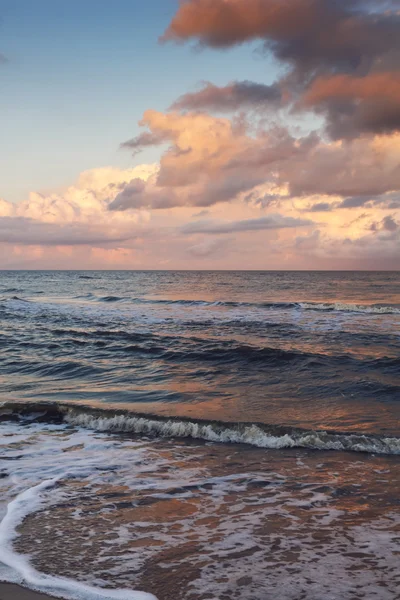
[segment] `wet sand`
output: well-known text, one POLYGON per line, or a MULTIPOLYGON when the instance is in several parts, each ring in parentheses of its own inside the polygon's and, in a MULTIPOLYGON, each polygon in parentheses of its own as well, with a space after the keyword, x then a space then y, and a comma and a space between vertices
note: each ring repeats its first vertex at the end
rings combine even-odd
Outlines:
POLYGON ((0 600, 51 600, 51 597, 47 595, 32 591, 14 584, 4 583, 0 582, 0 600))

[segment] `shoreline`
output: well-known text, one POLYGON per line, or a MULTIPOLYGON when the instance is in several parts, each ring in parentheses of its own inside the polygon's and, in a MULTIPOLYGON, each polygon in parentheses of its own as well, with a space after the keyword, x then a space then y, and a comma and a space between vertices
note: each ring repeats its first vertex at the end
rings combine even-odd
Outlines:
POLYGON ((0 582, 0 600, 54 600, 55 597, 43 593, 37 592, 25 587, 12 583, 0 582))

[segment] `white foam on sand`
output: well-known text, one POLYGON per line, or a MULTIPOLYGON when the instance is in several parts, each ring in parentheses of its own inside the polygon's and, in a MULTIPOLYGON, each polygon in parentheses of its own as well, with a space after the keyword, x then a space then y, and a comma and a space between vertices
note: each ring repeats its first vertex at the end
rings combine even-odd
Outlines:
MULTIPOLYGON (((0 480, 1 495, 9 504, 0 531, 0 557, 6 557, 7 566, 4 576, 0 567, 0 578, 72 600, 148 600, 151 595, 126 590, 155 564, 184 590, 187 598, 262 600, 266 598, 321 600, 354 600, 363 596, 371 600, 391 600, 396 597, 398 565, 398 514, 390 514, 384 504, 393 494, 386 486, 380 491, 381 478, 391 479, 393 490, 400 478, 397 458, 367 455, 319 453, 305 451, 267 452, 220 444, 199 444, 95 432, 71 425, 0 423, 0 454, 8 459, 2 467, 7 476, 0 480), (36 572, 45 561, 52 576, 36 572), (25 523, 18 541, 17 527, 30 515, 25 523), (190 581, 186 584, 181 578, 190 568, 190 581), (15 551, 24 544, 29 557, 15 551), (364 515, 365 503, 370 504, 371 515, 364 515), (58 577, 57 572, 76 581, 58 577), (117 589, 105 589, 105 585, 114 585, 117 589), (29 535, 37 537, 38 545, 29 535)), ((160 570, 154 585, 160 585, 160 570)))
POLYGON ((7 571, 0 571, 0 577, 12 582, 27 585, 36 591, 47 593, 70 600, 99 600, 104 599, 127 600, 158 600, 151 594, 139 591, 99 589, 74 580, 40 573, 31 565, 28 557, 17 553, 13 549, 13 540, 18 536, 17 528, 27 516, 40 509, 43 504, 42 493, 58 485, 59 477, 50 480, 46 480, 35 486, 21 493, 8 504, 6 513, 0 524, 0 557, 2 564, 11 569, 11 573, 7 571))

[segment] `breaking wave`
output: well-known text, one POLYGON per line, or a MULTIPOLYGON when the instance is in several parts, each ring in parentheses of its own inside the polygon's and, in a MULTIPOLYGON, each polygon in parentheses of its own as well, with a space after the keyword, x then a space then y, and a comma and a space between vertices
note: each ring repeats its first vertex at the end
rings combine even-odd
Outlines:
POLYGON ((113 411, 82 406, 48 403, 4 403, 0 408, 0 420, 13 420, 21 422, 46 421, 75 426, 108 433, 127 433, 164 438, 193 439, 216 443, 244 444, 260 448, 272 449, 301 448, 316 450, 331 450, 393 455, 400 455, 400 438, 392 436, 348 433, 334 431, 308 430, 297 428, 247 422, 236 423, 217 421, 196 420, 178 417, 166 417, 123 411, 113 411))
POLYGON ((196 300, 184 299, 154 299, 134 297, 134 298, 118 296, 96 296, 92 294, 88 294, 77 298, 85 298, 104 303, 125 302, 130 302, 136 304, 174 305, 190 307, 253 308, 278 309, 289 309, 323 311, 329 311, 374 314, 400 314, 400 306, 396 306, 377 304, 366 305, 337 302, 331 303, 305 302, 261 302, 217 301, 196 300))
POLYGON ((396 306, 378 305, 366 305, 342 303, 338 302, 339 303, 299 303, 299 307, 305 310, 314 310, 327 311, 346 312, 373 314, 400 314, 400 307, 396 306))
POLYGON ((104 589, 88 585, 75 580, 40 572, 30 563, 29 558, 16 552, 13 548, 13 541, 18 536, 17 529, 26 517, 42 509, 45 505, 42 495, 56 486, 61 479, 70 477, 70 473, 62 473, 57 477, 43 481, 39 484, 29 488, 19 494, 8 504, 6 513, 0 524, 0 547, 2 564, 12 569, 12 573, 6 578, 19 584, 28 584, 31 589, 41 592, 53 594, 58 597, 75 600, 158 600, 151 594, 124 589, 104 589))

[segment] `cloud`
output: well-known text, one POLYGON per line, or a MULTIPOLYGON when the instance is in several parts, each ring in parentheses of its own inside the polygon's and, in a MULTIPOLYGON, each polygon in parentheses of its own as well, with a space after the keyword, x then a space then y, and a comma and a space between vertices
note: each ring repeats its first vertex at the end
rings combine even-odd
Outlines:
POLYGON ((144 185, 144 181, 154 173, 154 166, 144 165, 134 169, 123 170, 110 168, 96 169, 82 173, 75 184, 58 193, 43 194, 32 192, 27 200, 15 204, 0 198, 0 242, 28 245, 55 245, 59 246, 92 245, 102 246, 134 239, 148 221, 148 213, 139 209, 126 216, 116 213, 110 213, 108 209, 109 203, 129 181, 136 181, 138 186, 144 185))
POLYGON ((354 71, 364 62, 368 61, 367 66, 383 55, 399 48, 400 18, 393 6, 387 4, 382 11, 371 11, 371 3, 357 0, 293 0, 184 0, 160 41, 184 41, 195 39, 203 45, 218 48, 230 47, 253 40, 262 40, 278 59, 290 62, 307 74, 321 67, 325 69, 354 71))
POLYGON ((192 217, 195 218, 201 218, 209 215, 210 213, 210 211, 205 209, 206 210, 203 210, 193 214, 192 217))
POLYGON ((306 91, 301 101, 303 107, 312 108, 327 117, 327 128, 332 138, 342 138, 365 132, 378 133, 387 133, 400 130, 400 72, 371 73, 362 77, 345 74, 317 78, 306 91))
POLYGON ((163 188, 151 184, 139 183, 135 179, 125 185, 122 190, 108 206, 108 210, 113 212, 118 211, 122 211, 145 208, 152 209, 166 209, 182 205, 183 201, 182 197, 171 187, 163 188))
POLYGON ((367 195, 365 196, 354 196, 346 198, 339 204, 339 208, 358 208, 373 203, 376 199, 376 197, 372 197, 367 195))
MULTIPOLYGON (((228 200, 210 204, 206 215, 197 213, 197 220, 187 224, 194 212, 189 202, 211 201, 214 195, 230 188, 233 195, 239 187, 242 176, 249 183, 253 167, 246 166, 243 173, 235 166, 234 171, 227 167, 228 178, 221 177, 219 169, 204 181, 202 177, 195 184, 178 188, 157 186, 158 168, 144 165, 133 169, 96 169, 82 173, 74 185, 50 194, 32 193, 26 201, 15 204, 0 199, 0 251, 4 268, 193 268, 323 268, 397 268, 400 249, 399 210, 391 210, 388 214, 388 206, 395 201, 395 193, 386 194, 387 203, 369 202, 367 212, 361 207, 339 209, 340 198, 331 198, 332 210, 318 212, 318 225, 304 216, 304 211, 319 203, 328 203, 327 197, 317 195, 289 198, 286 188, 279 189, 269 184, 260 184, 249 194, 243 191, 227 204, 228 200), (109 207, 126 188, 133 196, 146 197, 150 193, 161 192, 178 194, 181 204, 163 211, 129 206, 125 211, 110 211, 109 207), (275 197, 274 201, 259 204, 256 200, 268 196, 275 197), (234 173, 238 181, 228 180, 234 173)), ((283 165, 295 159, 289 154, 277 169, 276 176, 281 178, 283 165)), ((386 147, 381 140, 377 147, 386 147)), ((305 168, 300 160, 299 168, 305 168)), ((257 135, 253 141, 258 144, 257 135)))
POLYGON ((208 258, 214 256, 220 258, 222 253, 229 243, 229 240, 225 239, 224 240, 218 239, 206 239, 199 243, 188 248, 188 252, 193 256, 199 258, 208 258))
POLYGON ((323 234, 317 230, 306 236, 299 236, 296 240, 295 247, 299 260, 303 260, 308 264, 310 260, 313 265, 321 265, 330 268, 360 269, 365 268, 375 270, 398 270, 398 264, 400 253, 400 229, 389 231, 380 226, 379 231, 371 230, 368 234, 363 233, 354 237, 337 238, 327 232, 323 234))
POLYGON ((185 225, 182 229, 183 234, 195 234, 199 233, 206 234, 215 234, 215 235, 254 231, 283 229, 310 226, 314 224, 311 220, 291 217, 278 214, 272 214, 268 216, 255 219, 251 219, 227 222, 205 221, 199 221, 185 225))
POLYGON ((205 82, 202 88, 197 92, 184 94, 174 102, 171 107, 172 110, 209 110, 218 112, 233 111, 243 108, 255 108, 277 107, 281 104, 282 94, 277 84, 269 85, 261 84, 248 81, 241 81, 237 82, 233 82, 223 87, 216 86, 209 82, 205 82))
POLYGON ((329 212, 333 210, 334 206, 335 205, 325 202, 320 202, 314 204, 307 209, 308 211, 313 212, 329 212))
POLYGON ((169 142, 161 157, 159 168, 143 183, 132 180, 123 183, 109 206, 110 211, 124 211, 132 209, 165 209, 188 206, 207 207, 240 199, 265 208, 281 205, 291 199, 309 196, 323 196, 309 211, 314 212, 333 211, 340 208, 355 208, 367 205, 384 205, 393 209, 397 207, 400 187, 400 134, 373 135, 332 142, 323 139, 315 132, 297 138, 284 128, 275 126, 264 129, 262 119, 255 128, 244 119, 229 119, 196 112, 168 112, 146 111, 142 123, 148 128, 150 137, 159 135, 169 142), (331 197, 335 200, 327 205, 327 197, 331 197))
POLYGON ((378 232, 380 231, 393 233, 399 231, 400 231, 400 226, 399 222, 395 219, 393 215, 387 215, 379 222, 374 222, 371 224, 369 229, 374 232, 378 232))
POLYGON ((283 78, 269 86, 248 82, 235 82, 220 88, 208 83, 198 93, 185 95, 178 99, 174 106, 181 109, 235 110, 241 106, 268 107, 272 103, 286 105, 296 111, 314 111, 326 118, 327 131, 333 139, 356 137, 366 132, 379 134, 400 131, 399 92, 400 62, 400 14, 398 2, 370 2, 356 0, 184 0, 160 40, 180 42, 195 40, 201 45, 216 48, 226 48, 259 39, 266 50, 287 67, 283 78))
POLYGON ((393 216, 389 215, 382 220, 382 228, 386 231, 388 231, 393 232, 398 230, 399 228, 399 222, 396 221, 393 216))
POLYGON ((168 141, 168 132, 157 131, 155 132, 144 132, 134 138, 126 141, 121 144, 121 148, 127 148, 132 150, 134 154, 139 152, 148 147, 160 145, 168 141))
POLYGON ((383 194, 400 189, 400 134, 396 134, 389 136, 375 136, 371 138, 357 138, 353 140, 333 143, 320 143, 297 154, 282 164, 279 176, 280 182, 289 185, 291 196, 302 196, 318 194, 342 197, 347 199, 342 207, 350 206, 359 206, 370 200, 377 203, 384 201, 383 194))
POLYGON ((67 225, 36 221, 32 219, 24 217, 0 217, 0 243, 48 246, 75 246, 79 245, 102 246, 123 242, 133 237, 132 233, 125 232, 125 234, 105 231, 103 228, 94 227, 88 227, 78 223, 67 224, 67 225))
MULTIPOLYGON (((246 134, 243 124, 238 124, 226 118, 216 118, 210 115, 197 113, 191 113, 181 114, 177 112, 164 113, 148 109, 144 114, 141 124, 149 129, 149 138, 162 139, 169 142, 169 149, 162 155, 157 180, 158 186, 170 186, 177 187, 192 184, 202 176, 215 174, 226 164, 242 149, 251 143, 246 134)), ((143 133, 132 141, 135 150, 139 149, 143 133)))
POLYGON ((3 65, 7 64, 9 61, 8 59, 4 54, 0 53, 0 66, 3 65))
MULTIPOLYGON (((148 127, 148 139, 161 137, 169 143, 161 158, 158 172, 138 190, 136 182, 127 182, 110 205, 110 210, 117 211, 143 207, 159 209, 183 206, 194 206, 205 207, 220 203, 233 201, 242 194, 249 193, 256 187, 269 181, 282 183, 283 177, 279 177, 280 170, 284 174, 284 165, 297 157, 307 156, 319 143, 318 135, 312 134, 296 140, 285 128, 275 126, 266 131, 261 127, 254 131, 244 119, 219 118, 205 113, 193 112, 179 113, 174 111, 165 113, 150 110, 145 112, 141 125, 148 127)), ((142 136, 138 136, 134 145, 137 151, 142 136)))
MULTIPOLYGON (((141 123, 149 128, 149 138, 160 136, 169 142, 167 150, 162 154, 157 174, 148 180, 145 186, 138 188, 136 182, 127 182, 110 205, 110 211, 126 210, 132 208, 149 207, 157 209, 185 206, 207 207, 218 203, 232 201, 240 194, 248 191, 266 180, 265 167, 268 161, 272 161, 287 153, 293 152, 293 145, 295 141, 286 134, 274 132, 253 136, 247 133, 247 123, 223 118, 217 118, 208 114, 193 112, 182 114, 176 112, 164 113, 147 110, 141 123), (256 167, 246 168, 242 163, 245 157, 250 159, 255 152, 259 163, 256 167), (238 170, 237 163, 242 165, 238 170)), ((138 150, 140 135, 134 145, 138 150)))
POLYGON ((142 132, 121 145, 133 154, 155 146, 161 153, 160 163, 123 170, 110 168, 96 169, 82 173, 77 182, 67 188, 50 193, 33 193, 17 205, 0 199, 0 245, 5 264, 22 266, 35 255, 35 266, 50 268, 61 266, 169 268, 249 268, 396 268, 400 254, 400 133, 399 129, 400 83, 400 2, 359 0, 182 0, 163 40, 180 42, 192 40, 208 47, 225 48, 256 40, 279 64, 280 79, 270 84, 236 80, 220 86, 205 81, 197 91, 181 95, 168 111, 146 110, 141 121, 142 132), (306 217, 313 217, 317 213, 318 223, 306 217))

